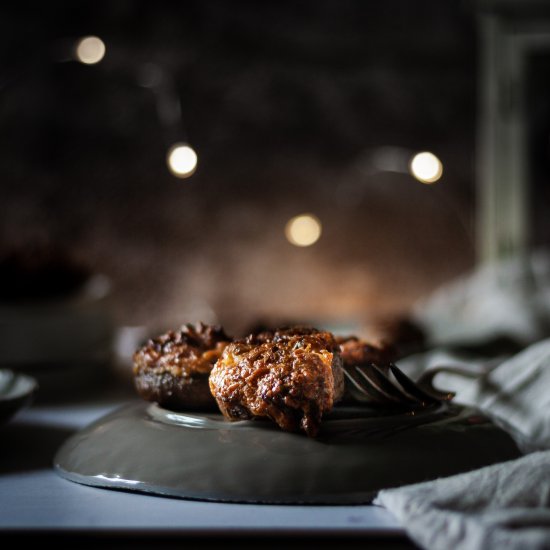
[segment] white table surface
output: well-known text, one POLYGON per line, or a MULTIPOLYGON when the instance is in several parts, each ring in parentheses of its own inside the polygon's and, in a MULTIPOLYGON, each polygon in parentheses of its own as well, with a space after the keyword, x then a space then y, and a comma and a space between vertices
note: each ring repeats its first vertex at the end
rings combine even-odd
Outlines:
POLYGON ((204 502, 161 497, 89 487, 70 482, 58 476, 51 467, 54 454, 64 440, 76 431, 123 403, 119 401, 73 405, 37 405, 21 411, 6 424, 0 427, 1 444, 0 461, 0 532, 6 533, 23 531, 80 533, 85 532, 111 533, 116 532, 199 536, 224 534, 251 535, 305 534, 313 536, 331 535, 372 538, 404 538, 404 532, 395 519, 384 509, 373 506, 296 506, 239 504, 204 502))

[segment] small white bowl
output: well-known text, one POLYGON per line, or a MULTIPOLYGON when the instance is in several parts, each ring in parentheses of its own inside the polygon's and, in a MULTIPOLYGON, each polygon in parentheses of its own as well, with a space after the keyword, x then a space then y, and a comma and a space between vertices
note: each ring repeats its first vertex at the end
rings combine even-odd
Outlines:
POLYGON ((7 369, 0 369, 0 423, 6 422, 20 409, 30 404, 37 389, 38 385, 35 379, 27 375, 19 374, 7 369))

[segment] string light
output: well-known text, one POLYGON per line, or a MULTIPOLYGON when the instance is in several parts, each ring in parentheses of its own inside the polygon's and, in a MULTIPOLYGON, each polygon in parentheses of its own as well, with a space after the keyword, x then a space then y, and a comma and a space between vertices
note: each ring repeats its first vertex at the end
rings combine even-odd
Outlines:
POLYGON ((183 178, 190 177, 195 172, 197 165, 197 161, 198 161, 196 152, 188 145, 180 143, 176 143, 169 149, 167 157, 167 163, 170 170, 176 177, 183 178))
POLYGON ((81 39, 77 44, 75 52, 77 60, 84 64, 90 65, 99 63, 105 55, 106 49, 104 42, 99 38, 95 36, 89 36, 81 39))
POLYGON ((320 220, 312 214, 303 214, 294 217, 289 220, 285 227, 285 235, 288 241, 295 246, 304 247, 311 246, 321 237, 322 227, 320 220))
POLYGON ((439 158, 432 153, 427 151, 425 152, 421 152, 414 155, 410 162, 409 168, 412 175, 420 182, 428 184, 434 183, 441 178, 443 171, 443 166, 439 158))

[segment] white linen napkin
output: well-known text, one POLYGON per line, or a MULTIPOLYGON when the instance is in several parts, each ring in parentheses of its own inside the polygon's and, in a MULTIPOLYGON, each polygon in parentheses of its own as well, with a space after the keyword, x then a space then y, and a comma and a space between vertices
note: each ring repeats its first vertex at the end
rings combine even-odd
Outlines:
POLYGON ((531 454, 513 461, 500 463, 471 472, 433 481, 380 492, 374 503, 384 506, 392 512, 404 526, 412 539, 423 548, 437 550, 471 550, 484 549, 529 550, 550 548, 550 450, 531 454))
POLYGON ((470 550, 492 548, 550 548, 550 356, 550 338, 533 345, 496 366, 478 365, 481 375, 474 379, 456 375, 440 374, 442 388, 457 392, 455 400, 460 403, 477 406, 512 436, 523 451, 532 453, 519 459, 494 465, 471 472, 433 481, 380 492, 373 503, 387 507, 399 519, 413 540, 425 549, 446 549, 450 548, 470 550))

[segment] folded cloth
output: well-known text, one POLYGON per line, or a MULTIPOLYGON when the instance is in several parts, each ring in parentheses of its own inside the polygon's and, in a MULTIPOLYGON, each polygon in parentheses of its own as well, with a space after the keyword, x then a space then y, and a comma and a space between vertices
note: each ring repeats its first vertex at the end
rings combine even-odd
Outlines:
POLYGON ((401 521, 410 537, 423 548, 436 550, 517 549, 550 549, 550 451, 531 453, 519 459, 490 466, 471 472, 433 481, 380 492, 374 503, 386 507, 401 521))
MULTIPOLYGON (((498 425, 507 431, 514 439, 523 452, 528 452, 550 448, 550 338, 530 346, 521 352, 505 360, 471 362, 456 360, 449 354, 441 361, 442 354, 438 355, 439 361, 433 362, 434 352, 430 352, 420 359, 416 358, 416 370, 419 363, 424 363, 427 369, 433 368, 437 369, 437 363, 452 367, 459 367, 455 373, 443 371, 435 376, 434 383, 440 390, 456 392, 454 402, 479 408, 498 425), (465 370, 473 374, 477 372, 478 376, 463 376, 465 370)), ((410 364, 403 362, 404 371, 410 371, 410 364)))
POLYGON ((512 436, 523 451, 533 453, 514 461, 505 462, 471 472, 433 481, 380 492, 374 503, 385 506, 397 516, 413 539, 421 546, 428 549, 459 548, 469 549, 484 548, 550 548, 550 440, 550 338, 529 347, 520 353, 490 368, 480 369, 480 375, 475 378, 465 377, 459 374, 441 374, 443 389, 457 392, 457 402, 476 406, 512 436))

